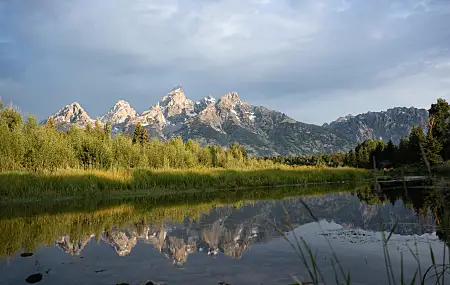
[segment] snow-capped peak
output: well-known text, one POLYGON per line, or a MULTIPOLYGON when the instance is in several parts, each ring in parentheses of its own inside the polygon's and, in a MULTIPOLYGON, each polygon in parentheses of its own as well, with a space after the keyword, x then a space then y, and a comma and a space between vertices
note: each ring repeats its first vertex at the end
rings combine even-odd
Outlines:
POLYGON ((62 124, 77 124, 81 126, 94 122, 85 111, 78 102, 74 102, 74 103, 67 105, 56 113, 55 115, 51 116, 51 117, 57 125, 62 124))
POLYGON ((129 103, 123 100, 119 100, 110 110, 109 112, 99 118, 100 121, 104 123, 109 122, 110 122, 114 125, 123 123, 124 122, 128 119, 136 116, 137 112, 131 107, 129 103))

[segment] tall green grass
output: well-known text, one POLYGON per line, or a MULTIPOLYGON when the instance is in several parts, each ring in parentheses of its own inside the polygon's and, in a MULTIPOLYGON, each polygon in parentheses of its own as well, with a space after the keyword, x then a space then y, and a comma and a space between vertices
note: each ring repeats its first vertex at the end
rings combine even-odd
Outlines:
POLYGON ((169 190, 174 191, 197 190, 221 190, 242 188, 286 186, 314 183, 360 182, 371 178, 366 170, 347 168, 281 167, 279 168, 250 170, 246 169, 237 170, 221 169, 171 170, 144 170, 105 171, 95 170, 88 171, 82 170, 62 170, 57 172, 39 173, 16 172, 0 173, 0 199, 25 198, 66 197, 70 196, 103 195, 144 192, 150 194, 158 193, 169 190))

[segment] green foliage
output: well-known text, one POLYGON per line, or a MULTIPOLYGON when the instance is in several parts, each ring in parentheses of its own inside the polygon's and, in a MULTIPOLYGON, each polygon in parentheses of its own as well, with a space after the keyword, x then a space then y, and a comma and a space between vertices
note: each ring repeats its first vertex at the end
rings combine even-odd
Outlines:
POLYGON ((429 132, 426 137, 424 145, 424 149, 426 158, 431 165, 432 163, 432 165, 441 163, 443 159, 442 158, 441 153, 443 148, 440 142, 435 138, 431 135, 431 132, 429 132))
POLYGON ((450 105, 442 98, 438 99, 436 104, 432 104, 429 110, 429 131, 433 137, 437 139, 442 143, 449 126, 450 110, 450 105))
POLYGON ((112 124, 111 122, 107 122, 104 126, 103 132, 104 130, 104 134, 108 139, 111 135, 112 128, 112 124))
POLYGON ((56 125, 53 119, 54 118, 49 117, 51 118, 48 118, 47 123, 46 121, 45 127, 48 129, 55 129, 56 127, 56 125))
POLYGON ((143 132, 142 125, 139 123, 138 123, 134 131, 133 138, 133 144, 140 143, 141 141, 142 135, 143 137, 143 132))
POLYGON ((0 111, 0 124, 3 124, 8 125, 7 126, 10 131, 15 131, 20 129, 22 125, 22 117, 18 111, 14 110, 14 108, 10 107, 9 108, 5 108, 0 111))
POLYGON ((408 164, 421 164, 425 161, 423 161, 424 157, 423 149, 425 145, 425 136, 423 130, 420 126, 416 127, 414 125, 410 133, 409 140, 409 145, 408 158, 407 160, 408 164))

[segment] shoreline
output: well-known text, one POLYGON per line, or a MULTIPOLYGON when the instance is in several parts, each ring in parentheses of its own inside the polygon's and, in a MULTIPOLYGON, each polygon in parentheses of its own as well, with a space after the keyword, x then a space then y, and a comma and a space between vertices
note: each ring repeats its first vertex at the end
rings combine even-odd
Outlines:
POLYGON ((369 171, 351 168, 317 168, 297 167, 295 168, 279 168, 242 170, 219 169, 171 170, 154 170, 144 169, 109 171, 87 170, 63 170, 51 173, 10 172, 0 173, 0 201, 5 202, 17 199, 24 199, 39 200, 53 198, 104 196, 125 195, 129 196, 138 195, 166 195, 183 193, 204 192, 220 192, 230 190, 244 190, 250 188, 261 188, 292 187, 316 184, 345 183, 366 182, 372 178, 369 171))

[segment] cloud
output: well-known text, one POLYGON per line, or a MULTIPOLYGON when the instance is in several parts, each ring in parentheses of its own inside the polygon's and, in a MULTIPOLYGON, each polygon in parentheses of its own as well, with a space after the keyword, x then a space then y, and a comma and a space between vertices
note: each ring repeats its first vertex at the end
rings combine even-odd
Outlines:
POLYGON ((0 6, 0 67, 0 79, 15 85, 14 91, 0 85, 0 93, 9 100, 20 101, 22 108, 36 113, 41 117, 48 115, 67 103, 77 100, 94 116, 103 113, 118 99, 128 100, 140 111, 157 102, 162 95, 174 85, 183 85, 188 96, 195 99, 211 93, 218 96, 229 91, 238 91, 244 99, 254 104, 263 104, 286 113, 299 120, 320 124, 342 115, 402 105, 429 106, 437 95, 449 96, 446 80, 450 74, 449 68, 431 66, 444 66, 450 57, 446 48, 450 43, 450 3, 445 1, 360 1, 338 0, 323 1, 265 0, 176 1, 136 0, 77 0, 71 1, 43 0, 38 3, 21 0, 6 0, 0 6))

